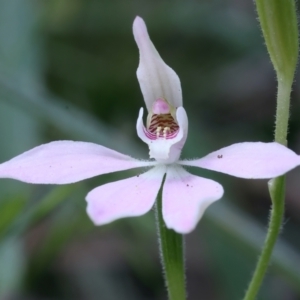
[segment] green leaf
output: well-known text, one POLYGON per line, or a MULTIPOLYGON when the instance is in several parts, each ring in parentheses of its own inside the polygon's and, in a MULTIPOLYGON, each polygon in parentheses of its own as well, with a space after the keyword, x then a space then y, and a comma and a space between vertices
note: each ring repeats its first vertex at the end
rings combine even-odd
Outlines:
POLYGON ((272 62, 277 73, 278 79, 281 80, 279 76, 286 76, 290 79, 292 79, 295 71, 298 55, 298 32, 296 11, 295 2, 294 0, 256 0, 257 11, 259 16, 259 19, 269 54, 272 62))
POLYGON ((8 299, 12 293, 16 293, 20 286, 21 286, 23 277, 25 272, 25 267, 26 267, 24 254, 23 243, 19 239, 11 238, 1 240, 0 245, 0 298, 3 299, 8 299))
POLYGON ((9 197, 1 200, 0 205, 1 216, 0 221, 0 236, 2 236, 10 226, 14 223, 15 219, 19 216, 27 202, 26 197, 26 196, 19 195, 15 197, 9 197))

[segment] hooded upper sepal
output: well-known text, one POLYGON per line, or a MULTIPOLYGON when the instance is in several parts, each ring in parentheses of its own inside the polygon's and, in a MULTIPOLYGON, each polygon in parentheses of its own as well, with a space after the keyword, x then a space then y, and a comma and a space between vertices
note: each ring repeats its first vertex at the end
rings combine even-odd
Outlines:
POLYGON ((162 59, 152 43, 148 34, 146 25, 142 18, 136 17, 133 24, 133 32, 140 54, 139 66, 137 70, 137 76, 144 99, 144 100, 149 113, 155 100, 161 97, 165 99, 174 107, 178 107, 182 106, 182 95, 180 79, 173 69, 170 68, 162 59))

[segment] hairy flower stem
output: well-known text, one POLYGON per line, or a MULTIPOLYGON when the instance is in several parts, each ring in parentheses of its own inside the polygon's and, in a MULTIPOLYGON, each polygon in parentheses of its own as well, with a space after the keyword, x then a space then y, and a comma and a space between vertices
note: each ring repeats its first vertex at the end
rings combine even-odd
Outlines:
MULTIPOLYGON (((298 58, 299 44, 298 33, 298 29, 295 0, 255 0, 259 20, 269 55, 277 75, 278 87, 276 115, 275 130, 275 141, 286 146, 290 105, 290 97, 293 80, 298 58)), ((285 177, 283 176, 270 180, 269 190, 272 201, 272 206, 267 236, 253 276, 245 296, 244 300, 253 300, 255 299, 261 285, 269 264, 274 246, 280 232, 284 213, 285 183, 285 177)))
POLYGON ((179 234, 172 230, 168 229, 165 225, 162 214, 162 194, 163 184, 158 194, 155 208, 156 214, 157 232, 158 232, 160 252, 162 265, 164 270, 164 277, 166 285, 168 292, 169 300, 185 300, 186 298, 185 284, 184 263, 184 249, 183 236, 179 234))
POLYGON ((277 107, 276 113, 275 134, 275 141, 286 146, 287 146, 288 118, 289 120, 290 106, 290 96, 292 83, 293 79, 285 78, 278 76, 278 84, 277 107))
MULTIPOLYGON (((244 300, 253 300, 255 299, 266 273, 276 241, 280 232, 284 213, 285 183, 285 176, 279 177, 269 181, 269 190, 272 201, 272 205, 267 235, 263 248, 258 261, 251 281, 245 295, 244 300)), ((285 145, 287 144, 287 136, 290 101, 290 97, 292 80, 282 80, 279 76, 278 81, 277 110, 276 115, 275 141, 285 145)))
POLYGON ((275 244, 281 229, 282 219, 283 221, 284 207, 285 183, 285 176, 282 176, 270 181, 272 186, 270 190, 270 194, 273 195, 272 199, 273 205, 271 210, 270 219, 269 223, 267 236, 253 276, 246 293, 244 300, 253 300, 255 299, 263 280, 268 267, 275 244))

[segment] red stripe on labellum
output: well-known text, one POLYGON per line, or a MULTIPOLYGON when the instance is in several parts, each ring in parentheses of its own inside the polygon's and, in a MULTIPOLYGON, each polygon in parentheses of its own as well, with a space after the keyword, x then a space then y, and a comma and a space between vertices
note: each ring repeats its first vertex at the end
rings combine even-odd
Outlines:
POLYGON ((159 138, 171 139, 175 137, 177 134, 179 130, 179 126, 170 113, 166 114, 153 114, 150 123, 149 127, 146 129, 144 129, 145 135, 150 139, 155 140, 159 138))

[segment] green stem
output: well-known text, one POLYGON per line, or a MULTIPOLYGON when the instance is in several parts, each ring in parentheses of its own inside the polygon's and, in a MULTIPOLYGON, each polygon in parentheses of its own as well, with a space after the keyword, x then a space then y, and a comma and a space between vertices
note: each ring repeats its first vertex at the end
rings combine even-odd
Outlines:
POLYGON ((278 84, 277 107, 276 113, 275 132, 275 141, 286 146, 287 144, 287 139, 288 123, 290 107, 290 97, 292 82, 293 79, 285 79, 281 76, 279 74, 278 79, 278 84))
POLYGON ((260 256, 254 273, 245 296, 243 300, 253 300, 255 299, 263 280, 268 267, 275 244, 278 236, 280 232, 284 211, 285 180, 285 176, 283 176, 278 178, 274 179, 273 184, 273 206, 272 206, 269 224, 267 236, 260 256))
POLYGON ((185 284, 184 265, 184 255, 183 236, 179 234, 172 230, 168 229, 165 225, 162 214, 162 194, 163 184, 158 194, 155 208, 156 214, 157 231, 158 233, 161 258, 162 265, 163 265, 165 281, 168 292, 169 300, 185 300, 186 298, 185 284))
MULTIPOLYGON (((285 176, 282 176, 269 181, 269 190, 273 205, 271 211, 267 235, 261 254, 259 258, 251 281, 245 295, 244 300, 254 300, 258 292, 268 268, 269 264, 275 244, 281 229, 284 212, 285 184, 285 176)), ((290 104, 290 97, 292 81, 286 78, 285 80, 280 76, 278 76, 278 88, 277 103, 275 135, 275 141, 284 145, 287 145, 287 137, 288 123, 290 104)))

